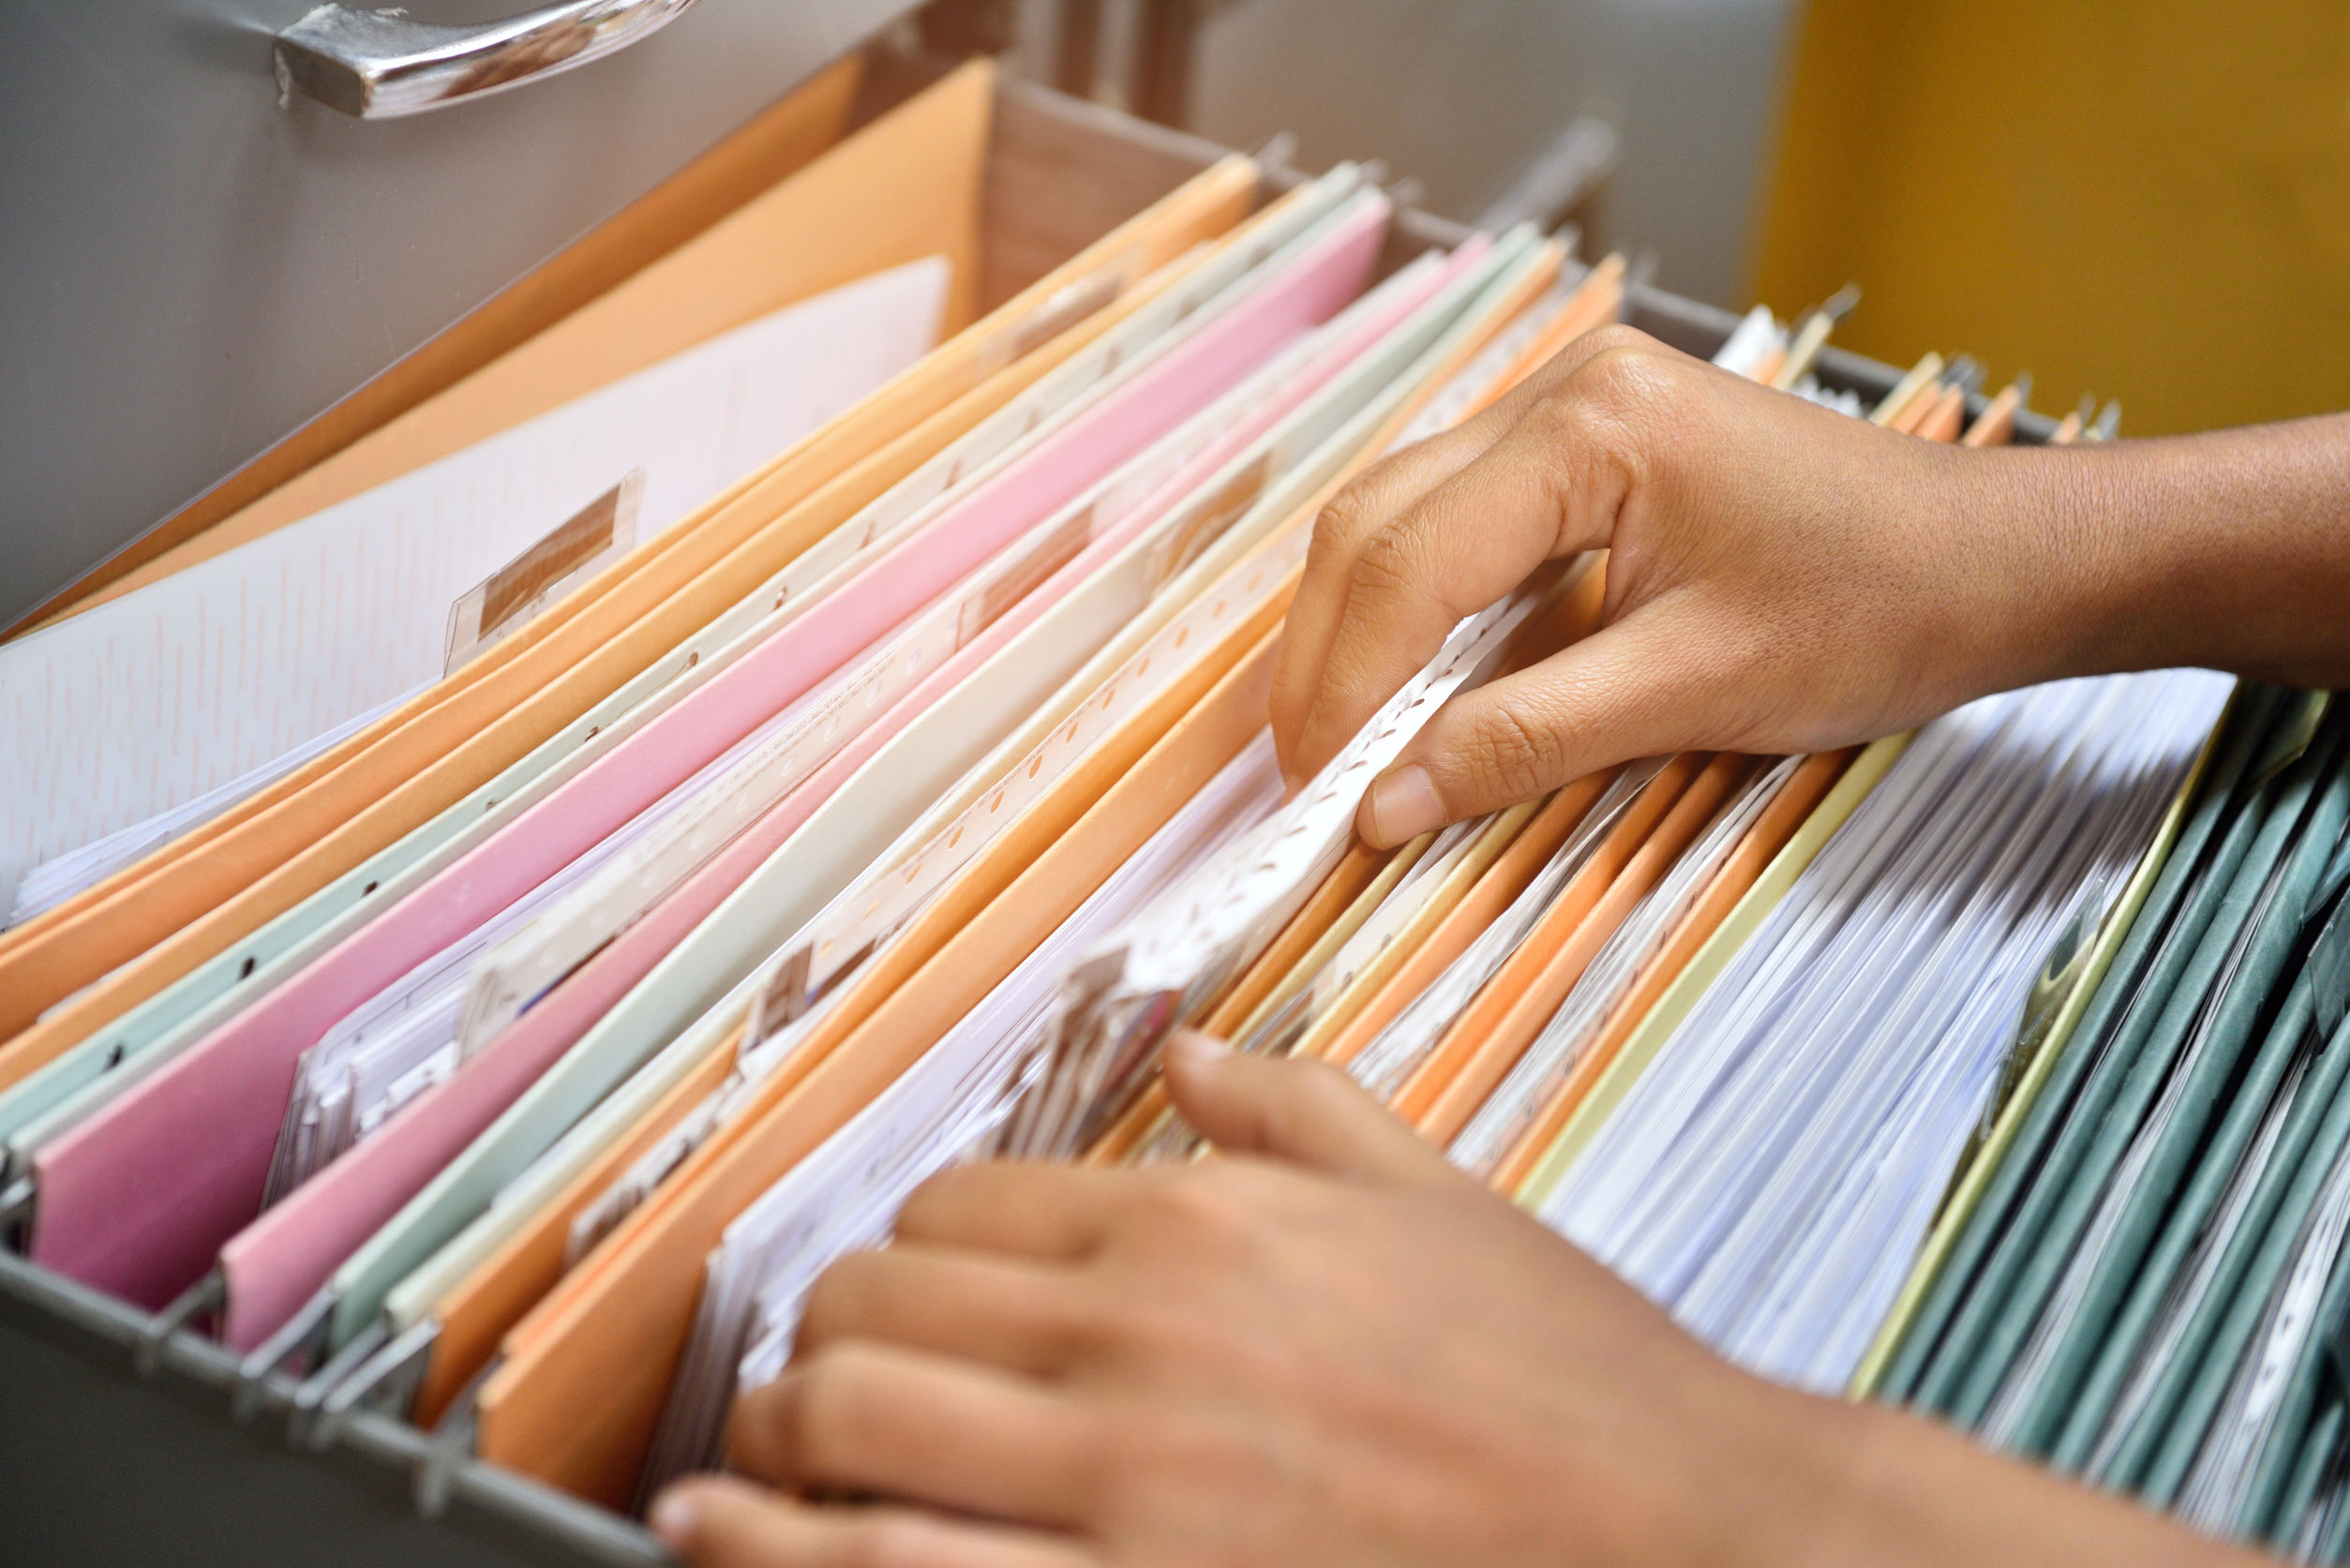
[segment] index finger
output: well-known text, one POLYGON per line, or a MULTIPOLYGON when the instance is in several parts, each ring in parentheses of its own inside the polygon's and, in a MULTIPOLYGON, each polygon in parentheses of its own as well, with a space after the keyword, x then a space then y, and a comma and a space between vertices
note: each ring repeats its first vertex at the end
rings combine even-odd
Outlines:
POLYGON ((1553 559, 1609 544, 1618 513, 1637 483, 1636 438, 1615 427, 1614 396, 1583 383, 1619 379, 1610 367, 1638 351, 1603 344, 1484 455, 1363 542, 1350 575, 1346 605, 1331 634, 1312 704, 1295 739, 1295 766, 1306 774, 1321 768, 1438 651, 1459 620, 1503 599, 1537 567, 1553 559))
POLYGON ((1302 777, 1293 764, 1297 739, 1312 701, 1330 636, 1344 607, 1347 579, 1361 539, 1481 455, 1505 426, 1489 424, 1496 411, 1489 409, 1474 419, 1379 461, 1341 489, 1316 517, 1305 566, 1285 618, 1269 705, 1279 760, 1294 783, 1302 777))
POLYGON ((1306 565, 1285 618, 1269 710, 1281 768, 1294 784, 1311 774, 1327 756, 1306 760, 1299 748, 1347 608, 1356 566, 1365 546, 1385 528, 1458 477, 1510 434, 1551 389, 1596 353, 1622 342, 1621 335, 1604 328, 1579 336, 1531 375, 1471 420, 1379 462, 1339 493, 1316 519, 1306 565))

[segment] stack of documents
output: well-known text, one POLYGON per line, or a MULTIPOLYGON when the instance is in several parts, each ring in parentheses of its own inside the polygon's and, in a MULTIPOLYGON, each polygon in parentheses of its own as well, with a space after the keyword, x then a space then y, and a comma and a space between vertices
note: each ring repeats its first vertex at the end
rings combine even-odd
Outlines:
MULTIPOLYGON (((1285 800, 1265 724, 1274 652, 1318 509, 1362 468, 1479 410, 1625 304, 1625 270, 1527 230, 1400 255, 1389 198, 1351 164, 1267 201, 1250 160, 1218 163, 980 316, 970 232, 991 87, 983 65, 945 77, 627 283, 508 358, 612 371, 477 419, 405 467, 0 649, 16 925, 0 937, 0 1132, 21 1244, 37 1263, 219 1337, 253 1380, 291 1368, 315 1412, 371 1402, 471 1440, 483 1456, 620 1509, 721 1456, 730 1406, 784 1366, 809 1286, 845 1251, 885 1244, 906 1195, 950 1161, 992 1156, 1136 1164, 1200 1154, 1158 1078, 1159 1046, 1176 1026, 1339 1065, 1455 1160, 1608 1262, 1730 1357, 1794 1384, 1907 1398, 2223 1531, 2337 1540, 2343 1400, 2321 1370, 2350 1289, 2334 1266, 2350 1222, 2350 1098, 2342 1081, 2350 758, 2322 703, 2187 670, 2073 681, 1993 697, 1875 745, 1801 758, 1696 754, 1630 763, 1384 853, 1352 836, 1362 792, 1447 698, 1587 635, 1605 602, 1605 557, 1561 561, 1473 618, 1321 774, 1285 800), (783 231, 801 281, 655 352, 596 359, 580 348, 769 263, 783 231)), ((1720 367, 1929 441, 2009 441, 2022 392, 1969 402, 1981 371, 1930 356, 1874 406, 1813 373, 1839 305, 1788 324, 1759 309, 1721 347, 1720 367)))
POLYGON ((1783 1380, 1828 1391, 1844 1387, 1890 1307, 2003 1061, 2040 960, 2058 933, 2087 911, 2102 912, 2141 855, 2225 702, 2229 681, 2199 671, 2063 682, 1983 700, 1923 727, 1849 823, 1792 887, 1537 1209, 1542 1216, 1735 1358, 1783 1380))

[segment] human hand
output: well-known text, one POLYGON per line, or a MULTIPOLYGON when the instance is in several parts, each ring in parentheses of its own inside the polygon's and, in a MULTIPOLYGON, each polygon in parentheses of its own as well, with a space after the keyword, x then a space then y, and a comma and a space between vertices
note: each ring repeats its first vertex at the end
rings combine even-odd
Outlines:
POLYGON ((696 1482, 666 1502, 655 1522, 704 1568, 875 1562, 906 1568, 1034 1568, 1138 1564, 1624 1563, 1764 1561, 1829 1506, 1833 1408, 1765 1385, 1718 1363, 1630 1288, 1462 1174, 1332 1068, 1230 1055, 1192 1039, 1169 1050, 1175 1102, 1222 1152, 1196 1165, 1137 1172, 984 1164, 941 1174, 908 1203, 891 1249, 844 1260, 816 1288, 789 1370, 739 1407, 730 1436, 738 1468, 786 1491, 849 1491, 894 1500, 857 1508, 785 1500, 739 1483, 696 1482))
POLYGON ((1271 709, 1282 767, 1294 782, 1312 776, 1433 653, 1459 620, 1501 599, 1541 564, 1595 547, 1609 549, 1601 630, 1559 653, 1448 702, 1367 795, 1358 828, 1375 847, 1511 804, 1624 759, 1689 750, 1813 752, 1894 732, 1986 692, 2071 671, 2091 629, 2073 590, 2086 579, 2065 514, 2028 498, 1986 504, 1985 487, 2050 455, 1962 451, 1899 435, 1719 370, 1623 326, 1589 333, 1480 416, 1372 468, 1322 514, 1280 652, 1271 709))
POLYGON ((2243 1568, 2259 1561, 2136 1507, 1982 1451, 1951 1432, 1889 1410, 1817 1399, 1762 1383, 1713 1358, 1633 1290, 1441 1158, 1342 1075, 1322 1065, 1240 1057, 1191 1036, 1171 1043, 1166 1068, 1175 1103, 1223 1152, 1191 1167, 1130 1171, 996 1164, 959 1168, 925 1185, 902 1217, 895 1247, 845 1260, 820 1279, 786 1376, 742 1401, 730 1432, 735 1464, 783 1495, 738 1479, 697 1478, 663 1495, 654 1527, 698 1568, 1393 1568, 1816 1564, 1950 1568, 1983 1562, 2243 1568), (788 1493, 851 1492, 888 1501, 861 1504, 812 1501, 788 1493))

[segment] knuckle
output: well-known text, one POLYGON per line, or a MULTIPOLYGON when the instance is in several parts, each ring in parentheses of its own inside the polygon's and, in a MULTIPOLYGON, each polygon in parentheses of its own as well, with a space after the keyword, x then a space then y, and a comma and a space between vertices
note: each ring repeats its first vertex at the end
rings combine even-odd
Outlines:
POLYGON ((907 1196, 891 1223, 889 1240, 919 1241, 937 1236, 949 1231, 948 1216, 960 1210, 951 1188, 933 1187, 939 1178, 934 1177, 914 1188, 907 1196))
POLYGON ((1509 704, 1494 703, 1482 713, 1461 739, 1459 754, 1468 770, 1500 793, 1513 799, 1528 799, 1557 781, 1557 774, 1564 765, 1564 743, 1556 727, 1509 704))
POLYGON ((1073 1405, 1071 1419, 1056 1439, 1053 1462, 1071 1496, 1083 1499, 1086 1516, 1103 1525, 1146 1512, 1153 1493, 1164 1485, 1163 1446, 1159 1430, 1164 1420, 1127 1401, 1091 1400, 1073 1405))
POLYGON ((1171 1184, 1198 1210, 1206 1221, 1228 1230, 1251 1222, 1254 1210, 1246 1168, 1228 1160, 1205 1160, 1186 1166, 1171 1175, 1171 1184))
POLYGON ((1414 593, 1419 576, 1412 549, 1392 528, 1382 528, 1364 541, 1355 562, 1352 586, 1356 594, 1385 598, 1414 593))
POLYGON ((1349 485, 1325 505, 1317 515, 1312 527, 1311 545, 1315 553, 1343 552, 1374 525, 1371 494, 1365 476, 1349 485))
POLYGON ((1109 1505, 1108 1512, 1115 1512, 1120 1501, 1130 1497, 1157 1472, 1158 1443, 1154 1422, 1135 1419, 1125 1410, 1095 1406, 1079 1421, 1071 1433, 1070 1460, 1081 1494, 1109 1505))
POLYGON ((1582 342, 1590 346, 1594 358, 1625 351, 1645 352, 1654 347, 1655 339, 1624 322, 1613 321, 1597 326, 1583 336, 1582 342))
POLYGON ((1131 1486, 1161 1488, 1175 1495, 1232 1497, 1262 1472, 1264 1457, 1249 1437, 1221 1423, 1177 1421, 1157 1423, 1130 1447, 1131 1486))
POLYGON ((1147 1237, 1156 1242, 1184 1248, 1220 1251, 1230 1246, 1245 1228, 1249 1215, 1234 1191, 1230 1172, 1214 1162, 1205 1162, 1169 1173, 1136 1199, 1137 1223, 1147 1237))
POLYGON ((1317 551, 1331 550, 1342 555, 1395 516, 1429 481, 1449 470, 1457 457, 1459 432, 1450 430, 1376 461, 1346 484, 1317 514, 1311 541, 1317 551))
MULTIPOLYGON (((1096 1366, 1131 1382, 1190 1381, 1195 1372, 1219 1365, 1224 1347, 1220 1327, 1203 1320, 1188 1280, 1173 1289, 1156 1289, 1147 1299, 1129 1299, 1114 1322, 1105 1322, 1096 1366)), ((1101 1458, 1105 1476, 1148 1466, 1156 1426, 1148 1420, 1125 1420, 1114 1410, 1100 1414, 1083 1434, 1083 1449, 1101 1458)), ((1203 1272, 1198 1259, 1186 1260, 1192 1272, 1203 1272)))
POLYGON ((789 1443, 785 1383, 776 1381, 749 1391, 740 1397, 726 1427, 726 1447, 731 1463, 743 1473, 771 1483, 785 1483, 789 1443))
POLYGON ((1688 364, 1654 353, 1627 351, 1609 357, 1606 370, 1609 410, 1617 416, 1619 429, 1628 434, 1635 428, 1668 428, 1660 421, 1679 419, 1693 383, 1688 364))
POLYGON ((1048 1318, 1037 1326, 1047 1359, 1061 1368, 1089 1364, 1114 1354, 1127 1343, 1130 1316, 1123 1299, 1101 1292, 1071 1292, 1053 1308, 1048 1318))
POLYGON ((1682 364, 1657 351, 1652 341, 1628 328, 1609 328, 1602 332, 1628 334, 1624 338, 1611 337, 1583 360, 1547 403, 1551 419, 1576 440, 1604 445, 1620 442, 1649 425, 1677 400, 1686 378, 1682 364))

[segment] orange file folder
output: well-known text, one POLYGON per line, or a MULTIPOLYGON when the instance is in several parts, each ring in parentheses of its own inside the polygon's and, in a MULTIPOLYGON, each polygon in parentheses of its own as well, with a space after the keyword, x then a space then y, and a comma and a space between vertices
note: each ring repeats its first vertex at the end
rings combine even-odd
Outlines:
POLYGON ((1604 793, 1615 774, 1610 769, 1574 782, 1555 793, 1483 876, 1383 981, 1340 1019, 1334 1019, 1326 1039, 1313 1039, 1310 1053, 1340 1067, 1351 1063, 1381 1030, 1447 967, 1527 887, 1604 793))
POLYGON ((1938 442, 1948 442, 1956 440, 1965 417, 1965 393, 1960 387, 1953 385, 1943 388, 1939 396, 1916 424, 1913 433, 1923 439, 1938 442))
POLYGON ((734 1066, 734 1052, 715 1049, 647 1111, 640 1121, 585 1168, 551 1200, 449 1292, 434 1309, 439 1330, 414 1399, 414 1415, 419 1424, 432 1426, 496 1351, 502 1337, 562 1278, 573 1221, 618 1181, 636 1161, 724 1083, 734 1066))
MULTIPOLYGON (((1596 892, 1564 944, 1490 1026, 1478 1032, 1467 1016, 1398 1093, 1398 1109, 1438 1146, 1447 1146, 1551 1019, 1601 948, 1752 769, 1752 758, 1718 753, 1673 800, 1671 808, 1646 834, 1625 834, 1643 799, 1601 846, 1585 872, 1594 874, 1588 885, 1596 892), (1619 844, 1638 844, 1631 853, 1617 861, 1619 844), (1610 860, 1618 866, 1610 875, 1600 871, 1610 860)), ((1561 893, 1566 905, 1586 877, 1579 873, 1561 893)))
POLYGON ((1858 754, 1857 747, 1808 757, 1755 821, 1605 1023, 1586 1053, 1498 1166, 1492 1185, 1504 1193, 1516 1191, 1654 1005, 1728 916, 1858 754))
POLYGON ((1961 441, 1962 445, 1977 448, 2008 443, 2012 438, 2017 415, 2022 407, 2022 388, 2012 383, 1996 396, 1983 412, 1968 428, 1961 441))
POLYGON ((1400 851, 1377 851, 1357 841, 1351 844, 1339 864, 1265 953, 1201 1024, 1204 1031, 1220 1038, 1234 1035, 1277 988, 1307 952, 1316 946, 1395 859, 1400 851))
POLYGON ((1431 1055, 1409 1075, 1390 1103, 1406 1120, 1415 1122, 1463 1058, 1515 1011, 1569 945, 1604 893, 1709 761, 1701 753, 1675 756, 1641 789, 1594 847, 1583 866, 1563 887, 1554 902, 1439 1042, 1431 1055))

